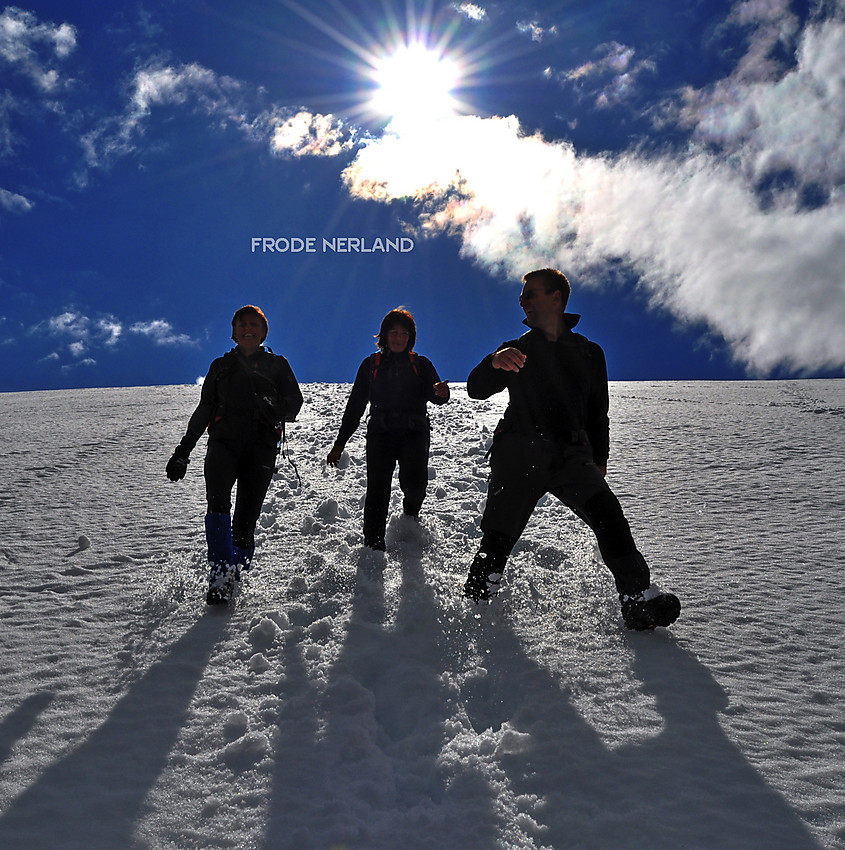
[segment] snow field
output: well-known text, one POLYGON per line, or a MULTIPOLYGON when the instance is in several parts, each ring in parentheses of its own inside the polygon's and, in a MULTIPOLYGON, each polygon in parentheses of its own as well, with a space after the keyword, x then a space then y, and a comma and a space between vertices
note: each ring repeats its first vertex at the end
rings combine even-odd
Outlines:
POLYGON ((475 608, 458 593, 480 535, 478 524, 486 493, 486 449, 506 398, 472 402, 458 384, 448 406, 434 410, 430 485, 421 525, 403 519, 396 490, 386 555, 361 548, 360 527, 365 478, 362 432, 354 437, 338 471, 324 467, 349 387, 306 384, 303 414, 289 429, 289 446, 302 481, 282 461, 259 521, 257 559, 228 611, 204 606, 202 442, 182 483, 172 485, 162 471, 198 398, 193 386, 4 395, 0 553, 3 693, 0 727, 0 846, 84 848, 484 848, 631 847, 633 824, 655 824, 662 845, 682 847, 840 847, 845 837, 841 781, 843 649, 843 473, 839 456, 845 405, 845 381, 782 382, 612 384, 610 480, 660 585, 679 593, 685 608, 676 626, 647 635, 624 632, 609 575, 598 560, 589 530, 552 499, 543 499, 508 568, 506 589, 493 605, 475 608))

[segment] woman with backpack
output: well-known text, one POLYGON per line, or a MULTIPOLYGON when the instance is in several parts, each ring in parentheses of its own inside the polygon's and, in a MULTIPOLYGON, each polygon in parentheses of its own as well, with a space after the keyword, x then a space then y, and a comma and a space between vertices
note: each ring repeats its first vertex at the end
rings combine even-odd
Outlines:
POLYGON ((327 458, 327 465, 337 467, 347 442, 357 428, 368 404, 370 408, 366 439, 367 486, 364 509, 364 545, 379 552, 385 550, 385 532, 394 468, 399 465, 399 482, 403 495, 403 512, 407 516, 417 519, 426 493, 430 439, 430 425, 427 413, 427 403, 444 404, 450 399, 448 381, 441 381, 431 361, 415 352, 416 326, 412 315, 403 307, 389 312, 382 321, 376 343, 379 350, 365 359, 360 366, 346 406, 337 438, 327 458))
POLYGON ((285 422, 293 422, 303 403, 301 391, 287 360, 262 345, 268 334, 268 320, 258 307, 247 305, 236 311, 232 320, 232 338, 237 347, 213 361, 202 386, 200 402, 190 419, 186 433, 167 464, 166 477, 175 482, 184 478, 190 454, 207 428, 209 436, 204 469, 208 510, 205 519, 209 566, 208 604, 227 603, 241 570, 249 570, 255 549, 254 531, 273 474, 285 422), (237 486, 234 514, 230 519, 232 488, 237 486))

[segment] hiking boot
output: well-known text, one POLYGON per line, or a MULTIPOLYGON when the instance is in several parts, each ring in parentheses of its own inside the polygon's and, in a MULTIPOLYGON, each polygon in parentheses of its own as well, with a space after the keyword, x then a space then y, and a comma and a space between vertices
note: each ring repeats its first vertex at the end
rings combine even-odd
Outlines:
POLYGON ((229 602, 234 588, 235 580, 235 568, 232 564, 224 563, 211 564, 209 576, 209 586, 207 592, 206 601, 208 605, 225 604, 229 602))
POLYGON ((681 608, 679 598, 673 594, 651 589, 647 591, 631 595, 620 595, 622 615, 626 628, 640 631, 669 626, 678 618, 681 608))
POLYGON ((471 564, 468 577, 463 588, 463 595, 477 603, 482 600, 489 601, 497 595, 508 557, 517 539, 499 532, 485 531, 478 550, 471 564))
POLYGON ((364 540, 364 546, 375 551, 386 551, 385 536, 367 536, 364 540))
POLYGON ((480 552, 475 558, 470 568, 469 574, 463 588, 463 595, 474 602, 490 601, 497 595, 502 577, 502 573, 495 567, 487 561, 486 553, 480 552))

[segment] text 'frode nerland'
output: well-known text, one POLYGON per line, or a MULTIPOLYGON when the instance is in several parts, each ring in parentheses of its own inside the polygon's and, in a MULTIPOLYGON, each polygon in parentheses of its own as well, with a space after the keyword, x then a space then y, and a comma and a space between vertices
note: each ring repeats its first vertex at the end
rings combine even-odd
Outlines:
POLYGON ((312 237, 251 237, 251 252, 270 253, 391 253, 389 252, 406 253, 414 250, 414 241, 409 237, 381 238, 343 237, 322 238, 312 237))

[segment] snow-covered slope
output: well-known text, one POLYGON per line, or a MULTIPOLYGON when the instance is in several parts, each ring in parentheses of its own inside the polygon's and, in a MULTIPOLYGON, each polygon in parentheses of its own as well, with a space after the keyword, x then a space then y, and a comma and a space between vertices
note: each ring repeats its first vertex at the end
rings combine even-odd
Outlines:
POLYGON ((123 848, 219 848, 403 850, 667 847, 702 848, 836 848, 845 844, 843 669, 845 665, 845 474, 841 458, 845 405, 845 380, 729 383, 613 383, 610 478, 657 580, 681 596, 685 609, 674 628, 646 634, 624 632, 609 576, 599 562, 588 530, 552 499, 542 501, 512 560, 504 594, 494 605, 477 608, 460 599, 459 588, 478 541, 490 435, 506 398, 472 402, 459 384, 448 406, 433 411, 431 480, 421 528, 392 519, 386 557, 360 548, 364 471, 362 434, 355 435, 340 471, 324 467, 349 386, 305 385, 306 407, 288 435, 302 485, 283 462, 261 515, 257 564, 229 611, 204 606, 202 442, 181 484, 168 483, 162 470, 199 396, 195 386, 0 395, 0 618, 0 848, 101 850, 123 848))

